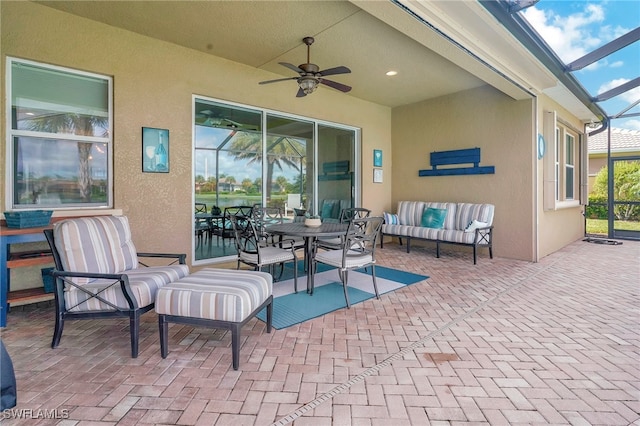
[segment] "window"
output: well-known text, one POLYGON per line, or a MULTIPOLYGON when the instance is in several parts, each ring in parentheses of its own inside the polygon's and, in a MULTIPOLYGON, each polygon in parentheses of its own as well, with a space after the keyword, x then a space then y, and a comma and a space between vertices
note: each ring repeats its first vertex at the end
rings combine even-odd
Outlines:
POLYGON ((564 161, 565 171, 564 175, 565 189, 564 198, 568 200, 573 200, 575 191, 574 185, 575 185, 575 138, 572 134, 565 133, 565 150, 564 161))
POLYGON ((560 175, 560 145, 555 142, 561 140, 560 129, 556 127, 555 136, 554 143, 555 151, 555 173, 554 177, 555 183, 555 199, 556 201, 560 199, 560 181, 558 178, 560 175))
POLYGON ((579 132, 561 120, 557 119, 555 112, 545 112, 544 122, 545 139, 553 143, 552 147, 544 157, 544 210, 554 210, 564 207, 572 207, 585 202, 585 198, 582 194, 582 188, 586 183, 587 178, 584 172, 586 165, 586 152, 581 152, 586 150, 585 144, 579 142, 581 137, 579 132))
POLYGON ((112 80, 108 77, 8 57, 7 64, 8 91, 7 144, 7 206, 13 210, 36 208, 81 208, 112 207, 111 186, 112 80))

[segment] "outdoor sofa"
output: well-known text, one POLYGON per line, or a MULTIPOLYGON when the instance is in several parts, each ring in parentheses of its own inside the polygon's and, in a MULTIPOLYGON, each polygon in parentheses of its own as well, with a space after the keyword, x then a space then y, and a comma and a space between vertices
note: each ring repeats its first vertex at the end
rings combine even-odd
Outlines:
POLYGON ((473 262, 477 264, 477 248, 482 247, 488 247, 490 258, 493 258, 492 247, 492 235, 495 205, 489 204, 458 203, 448 202, 399 201, 397 214, 384 213, 385 222, 382 227, 381 249, 382 249, 385 236, 398 237, 401 245, 403 237, 406 241, 406 250, 409 254, 412 239, 436 242, 436 257, 440 257, 440 243, 468 246, 473 247, 473 262))

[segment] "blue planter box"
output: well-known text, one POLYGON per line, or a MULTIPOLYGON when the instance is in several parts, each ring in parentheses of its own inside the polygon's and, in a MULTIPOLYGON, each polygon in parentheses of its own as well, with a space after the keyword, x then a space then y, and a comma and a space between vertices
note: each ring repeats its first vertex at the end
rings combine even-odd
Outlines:
POLYGON ((19 228, 42 227, 49 225, 53 211, 35 210, 33 211, 25 211, 11 212, 5 211, 4 214, 7 227, 12 228, 19 228))

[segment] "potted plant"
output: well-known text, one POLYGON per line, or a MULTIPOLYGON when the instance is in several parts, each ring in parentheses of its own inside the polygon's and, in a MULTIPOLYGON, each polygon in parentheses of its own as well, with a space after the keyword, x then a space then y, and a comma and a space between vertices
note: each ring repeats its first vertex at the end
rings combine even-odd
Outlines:
POLYGON ((307 215, 305 219, 305 226, 312 227, 318 227, 322 224, 320 216, 316 215, 307 215))

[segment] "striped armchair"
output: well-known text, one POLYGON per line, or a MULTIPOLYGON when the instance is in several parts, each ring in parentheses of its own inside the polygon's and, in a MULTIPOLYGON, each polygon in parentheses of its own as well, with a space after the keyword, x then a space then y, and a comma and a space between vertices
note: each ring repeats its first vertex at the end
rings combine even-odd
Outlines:
POLYGON ((53 229, 44 231, 52 252, 55 264, 54 270, 56 315, 52 348, 56 348, 60 342, 65 320, 76 319, 91 319, 109 317, 128 317, 130 322, 131 352, 133 358, 138 357, 139 327, 140 315, 153 309, 157 291, 160 287, 189 275, 189 269, 185 262, 186 254, 138 253, 132 241, 128 219, 124 216, 98 216, 63 220, 55 224, 53 229), (167 266, 147 266, 139 258, 165 258, 167 266))

